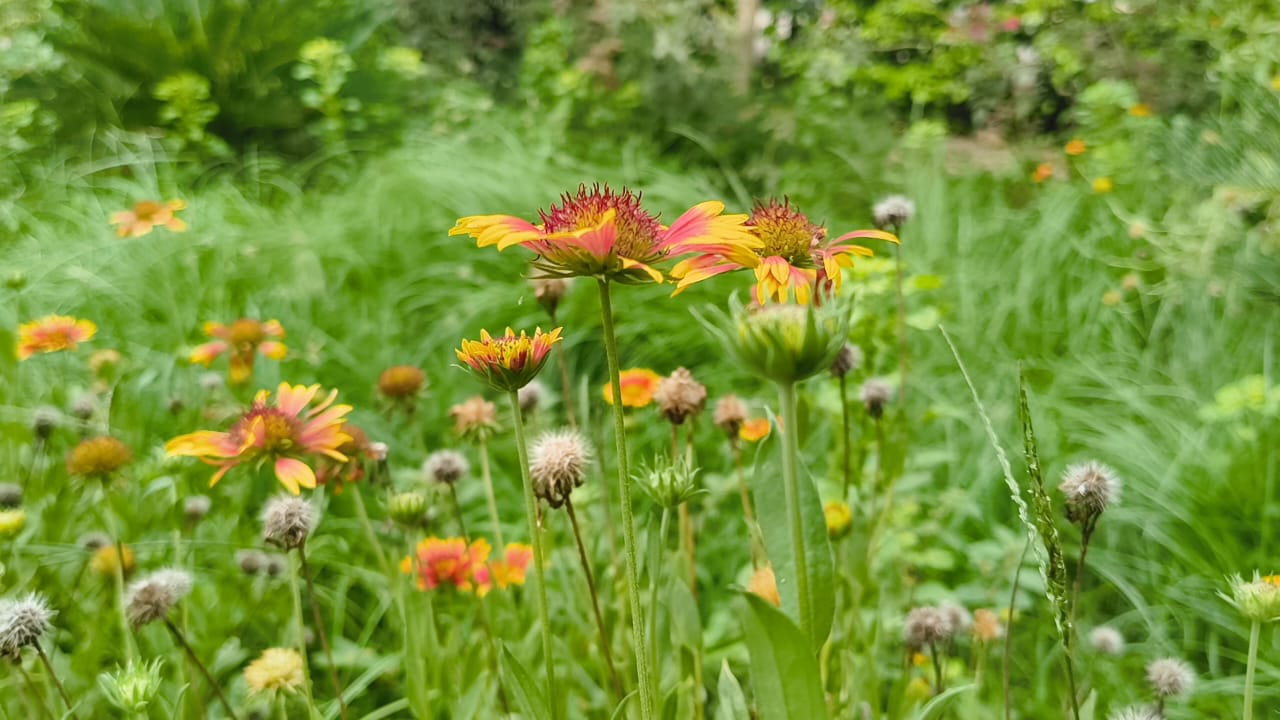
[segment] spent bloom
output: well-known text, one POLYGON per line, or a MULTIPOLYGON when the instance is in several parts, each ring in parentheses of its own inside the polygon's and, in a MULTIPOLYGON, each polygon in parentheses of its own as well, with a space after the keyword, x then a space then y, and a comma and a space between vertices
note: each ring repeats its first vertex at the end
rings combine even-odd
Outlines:
POLYGON ((523 330, 518 337, 511 328, 507 328, 505 334, 495 338, 482 329, 479 341, 463 340, 460 347, 455 351, 458 358, 475 374, 495 390, 506 392, 517 391, 532 381, 544 364, 552 347, 559 341, 562 328, 557 328, 549 333, 543 333, 539 327, 531 338, 523 330))
POLYGON ((435 482, 448 485, 456 482, 468 472, 469 464, 465 456, 456 451, 448 450, 440 450, 429 455, 423 465, 423 470, 429 479, 435 482))
POLYGON ((208 496, 202 495, 194 495, 185 499, 183 505, 183 514, 185 519, 190 523, 196 523, 205 517, 211 509, 211 500, 208 496))
POLYGON ((500 589, 524 585, 528 566, 533 557, 533 550, 530 545, 519 543, 509 543, 504 550, 502 558, 476 568, 473 574, 476 582, 476 594, 482 598, 495 586, 500 589))
POLYGON ((186 571, 177 569, 162 569, 132 583, 128 589, 126 596, 126 613, 131 624, 135 629, 165 618, 173 607, 191 592, 192 586, 192 577, 186 571))
POLYGON ((281 690, 292 693, 302 687, 306 681, 303 671, 303 659, 296 650, 285 648, 269 648, 247 666, 244 671, 244 676, 251 693, 260 693, 275 690, 281 690))
POLYGON ((1163 720, 1163 715, 1155 708, 1148 706, 1132 706, 1115 711, 1108 715, 1108 720, 1163 720))
POLYGON ((548 314, 554 317, 560 302, 568 290, 570 280, 561 278, 531 277, 530 282, 535 298, 548 314))
POLYGON ((116 231, 118 237, 134 238, 149 234, 155 226, 160 226, 172 232, 184 232, 188 225, 175 214, 186 208, 186 202, 176 199, 165 202, 150 200, 139 201, 131 209, 112 213, 109 219, 110 224, 117 226, 116 231))
POLYGON ((0 483, 0 508, 11 508, 21 506, 24 494, 22 486, 17 483, 0 483))
POLYGON ((133 459, 131 450, 122 442, 110 436, 99 436, 83 440, 73 447, 66 457, 66 467, 69 474, 77 477, 105 479, 130 463, 133 459))
POLYGON ((1089 645, 1097 652, 1107 655, 1120 655, 1124 650, 1126 643, 1122 634, 1111 626, 1102 625, 1094 628, 1089 635, 1089 645))
POLYGON ((1147 679, 1153 690, 1157 695, 1163 698, 1176 698, 1184 696, 1189 692, 1195 680, 1195 673, 1191 666, 1183 660, 1172 658, 1162 658, 1148 664, 1146 669, 1147 679))
POLYGON ((38 353, 48 353, 75 350, 79 343, 90 340, 95 334, 97 329, 93 322, 68 316, 48 315, 19 325, 16 352, 18 360, 25 360, 38 353))
POLYGON ((62 414, 56 408, 49 406, 36 407, 32 414, 31 423, 32 432, 38 439, 47 440, 63 420, 62 414))
POLYGON ((680 367, 669 376, 661 379, 654 394, 654 398, 662 415, 674 425, 680 425, 687 419, 701 412, 704 408, 707 396, 706 387, 695 380, 690 372, 686 368, 680 367))
POLYGON ((193 348, 189 356, 189 361, 207 367, 218 357, 225 353, 230 353, 229 379, 234 384, 243 384, 251 378, 256 354, 275 360, 281 360, 287 353, 287 347, 277 339, 285 336, 284 327, 276 320, 260 321, 247 318, 242 318, 226 325, 215 322, 205 322, 203 332, 214 340, 193 348))
POLYGON ((418 394, 426 384, 426 377, 422 370, 412 365, 397 365, 386 369, 379 375, 377 386, 379 393, 391 400, 398 401, 404 401, 412 398, 418 394))
POLYGON ((892 387, 885 381, 873 378, 866 381, 860 391, 860 398, 868 414, 874 419, 881 419, 884 407, 892 396, 893 392, 892 387))
POLYGON ((1064 494, 1067 516, 1070 521, 1077 524, 1083 524, 1095 518, 1117 501, 1121 484, 1115 470, 1095 460, 1083 463, 1069 466, 1064 473, 1059 489, 1064 494))
POLYGON ((716 201, 703 202, 687 210, 668 227, 661 225, 657 217, 642 207, 640 195, 627 189, 616 192, 607 186, 595 185, 588 189, 583 183, 575 194, 563 193, 559 204, 539 213, 541 222, 536 225, 511 215, 480 215, 460 218, 449 234, 475 237, 478 247, 496 246, 500 251, 518 245, 536 254, 533 264, 546 277, 596 276, 628 283, 662 282, 664 276, 652 265, 670 256, 682 255, 708 243, 750 247, 759 243, 743 226, 746 215, 723 215, 724 204, 716 201))
POLYGON ((22 650, 39 642, 40 638, 51 628, 51 621, 55 613, 49 606, 44 597, 33 592, 25 597, 14 600, 0 600, 0 657, 7 657, 17 660, 22 650))
POLYGON ((713 417, 715 425, 727 434, 731 440, 736 440, 746 420, 747 409, 739 397, 731 393, 720 398, 716 404, 713 417))
POLYGON ((573 490, 584 482, 587 469, 591 460, 591 450, 585 438, 575 430, 560 430, 546 433, 535 442, 530 450, 530 473, 535 494, 546 501, 553 508, 559 508, 568 500, 573 490))
POLYGON ((535 412, 542 403, 547 394, 546 387, 540 382, 536 380, 521 388, 518 392, 518 404, 521 412, 525 414, 535 412))
POLYGON ((454 432, 461 437, 475 441, 483 440, 499 429, 496 407, 492 402, 486 401, 482 396, 472 396, 462 403, 452 406, 449 413, 454 423, 454 432))
POLYGON ((1280 619, 1280 576, 1272 575, 1260 577, 1256 572, 1251 581, 1246 581, 1238 575, 1230 578, 1231 596, 1221 595, 1238 609, 1244 617, 1252 622, 1274 622, 1280 619))
POLYGON ((863 362, 863 355, 861 349, 857 346, 846 342, 840 349, 832 363, 830 370, 833 377, 843 378, 850 372, 859 368, 863 362))
POLYGON ((732 239, 688 244, 685 249, 695 255, 674 265, 672 276, 678 279, 676 294, 693 284, 717 275, 740 269, 751 269, 756 277, 755 300, 763 303, 772 298, 785 303, 793 294, 798 304, 807 304, 818 288, 840 289, 843 269, 852 266, 854 257, 873 255, 871 249, 848 242, 857 239, 877 239, 897 243, 897 237, 881 230, 859 230, 844 234, 834 240, 828 240, 826 228, 816 224, 787 201, 770 200, 755 206, 746 224, 755 242, 732 239))
POLYGON ((197 457, 218 469, 211 478, 210 486, 216 484, 230 469, 243 464, 252 464, 258 467, 270 463, 279 482, 295 496, 301 487, 315 489, 316 473, 306 461, 323 456, 344 464, 350 459, 338 449, 352 438, 341 430, 351 406, 334 404, 338 392, 334 389, 321 403, 311 406, 320 390, 320 385, 303 386, 280 383, 272 404, 269 391, 260 391, 252 404, 227 432, 200 431, 173 438, 166 445, 166 455, 197 457))
MULTIPOLYGON (((654 371, 644 368, 634 368, 621 371, 619 376, 623 408, 644 408, 652 402, 662 377, 654 371)), ((611 383, 605 383, 602 391, 605 402, 611 406, 614 402, 611 383)))
POLYGON ((991 642, 1003 636, 1005 629, 998 614, 989 609, 982 608, 974 611, 972 631, 975 639, 980 642, 991 642))
POLYGON ((916 210, 915 203, 904 195, 891 195, 877 202, 873 207, 873 221, 877 227, 887 229, 892 228, 895 232, 899 229, 914 216, 916 210))
POLYGON ((468 544, 466 539, 457 537, 444 539, 429 536, 418 544, 413 558, 405 558, 401 565, 403 572, 416 574, 418 587, 422 590, 433 590, 443 585, 450 585, 459 590, 469 592, 473 590, 476 570, 484 566, 492 549, 486 540, 479 538, 468 544))
POLYGON ((940 643, 950 638, 954 630, 946 614, 939 608, 930 606, 914 607, 907 615, 904 627, 904 640, 909 648, 916 650, 940 643))
POLYGON ((295 549, 302 546, 314 528, 317 521, 315 509, 308 501, 292 496, 278 496, 267 502, 262 515, 262 533, 264 541, 286 550, 295 549))

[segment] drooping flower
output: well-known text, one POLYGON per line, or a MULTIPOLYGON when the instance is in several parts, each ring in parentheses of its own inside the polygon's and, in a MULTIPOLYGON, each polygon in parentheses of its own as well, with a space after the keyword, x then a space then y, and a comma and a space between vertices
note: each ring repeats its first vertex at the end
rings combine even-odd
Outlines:
POLYGON ((533 557, 533 550, 531 546, 523 543, 507 543, 502 559, 491 562, 475 569, 476 595, 483 597, 495 586, 499 589, 524 585, 528 566, 533 557))
POLYGON ((77 349, 78 343, 87 341, 95 335, 97 327, 93 322, 68 316, 48 315, 19 325, 16 352, 18 360, 25 360, 38 353, 49 353, 77 349))
POLYGON ((137 202, 131 210, 119 211, 112 214, 109 219, 110 224, 118 226, 116 230, 118 237, 126 237, 135 238, 149 234, 155 226, 161 226, 173 232, 184 232, 188 225, 175 214, 187 207, 184 201, 175 199, 165 202, 146 200, 137 202))
POLYGON ((468 545, 466 539, 457 537, 444 539, 432 536, 423 540, 418 544, 413 558, 405 558, 401 565, 404 572, 417 574, 417 586, 423 590, 433 590, 446 583, 459 590, 469 592, 473 590, 476 569, 484 567, 491 549, 488 542, 480 537, 468 545))
POLYGON ((787 201, 770 200, 767 204, 757 204, 746 224, 759 242, 754 244, 738 242, 706 242, 686 245, 685 250, 695 255, 677 263, 670 273, 678 280, 676 294, 695 283, 723 273, 741 269, 753 269, 756 279, 755 298, 762 303, 772 298, 785 303, 793 294, 797 303, 807 304, 818 288, 840 290, 843 268, 851 267, 856 256, 869 257, 874 253, 868 248, 849 242, 856 239, 876 239, 897 243, 898 239, 893 234, 879 230, 859 230, 844 234, 834 240, 828 240, 826 228, 815 224, 787 201))
POLYGON ((412 398, 418 394, 425 385, 426 377, 422 370, 412 365, 398 365, 387 368, 380 374, 377 384, 378 390, 383 396, 395 401, 404 401, 412 398))
POLYGON ((751 418, 742 423, 739 433, 739 438, 744 441, 749 442, 757 442, 767 437, 771 430, 771 425, 768 418, 751 418))
POLYGON ((504 392, 516 391, 533 380, 544 364, 554 344, 561 340, 562 328, 557 328, 549 333, 543 333, 539 327, 531 338, 523 330, 518 337, 511 328, 507 328, 505 334, 495 338, 483 329, 479 341, 463 340, 460 347, 455 352, 459 360, 465 363, 473 373, 496 390, 504 392))
POLYGON ((285 338, 285 330, 277 320, 260 321, 242 317, 229 325, 213 322, 206 322, 203 327, 204 333, 215 340, 192 349, 189 357, 190 361, 207 367, 218 357, 224 353, 230 352, 230 362, 229 379, 234 384, 240 384, 248 381, 252 374, 255 357, 257 353, 274 360, 281 360, 287 353, 287 347, 280 341, 272 338, 285 338))
POLYGON ((333 405, 338 392, 334 390, 322 401, 312 408, 311 403, 320 391, 320 385, 305 386, 280 383, 272 404, 269 391, 260 391, 249 409, 245 411, 228 432, 200 431, 176 437, 166 443, 166 455, 198 457, 206 463, 219 467, 209 482, 212 487, 232 468, 242 464, 271 464, 277 478, 292 494, 297 495, 300 487, 315 488, 316 482, 315 471, 306 462, 322 456, 344 463, 349 459, 337 449, 351 438, 341 430, 346 416, 351 409, 349 405, 333 405))
MULTIPOLYGON (((644 408, 653 401, 654 395, 662 378, 658 373, 646 368, 633 368, 619 372, 622 402, 623 407, 632 408, 644 408)), ((605 402, 609 405, 613 405, 612 383, 606 383, 603 387, 602 391, 605 402)))
POLYGON ((244 677, 251 693, 259 693, 276 690, 280 690, 291 693, 302 687, 307 680, 303 672, 303 659, 296 650, 285 648, 269 648, 247 666, 244 671, 244 677))
POLYGON ((1087 150, 1087 145, 1081 138, 1074 138, 1064 145, 1064 152, 1070 156, 1078 156, 1084 154, 1087 150))
POLYGON ((724 204, 716 201, 703 202, 687 210, 668 227, 661 225, 656 217, 641 206, 640 195, 627 189, 617 192, 606 186, 595 185, 589 188, 583 183, 575 194, 563 193, 559 204, 539 213, 541 222, 536 225, 511 215, 480 215, 460 218, 449 235, 467 235, 475 238, 479 247, 496 245, 499 250, 518 245, 537 254, 533 264, 546 277, 596 276, 627 283, 662 282, 664 276, 652 265, 670 256, 682 255, 701 244, 711 243, 747 247, 758 245, 758 241, 743 226, 745 215, 723 215, 724 204))
POLYGON ((68 473, 73 476, 88 478, 105 479, 130 463, 133 459, 131 450, 121 440, 108 436, 99 436, 82 440, 67 454, 66 465, 68 473))

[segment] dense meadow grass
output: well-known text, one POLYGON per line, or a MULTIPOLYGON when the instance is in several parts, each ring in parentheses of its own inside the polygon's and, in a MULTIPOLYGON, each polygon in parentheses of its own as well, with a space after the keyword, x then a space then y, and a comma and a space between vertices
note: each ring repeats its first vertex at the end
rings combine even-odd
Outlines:
MULTIPOLYGON (((530 586, 493 591, 478 614, 475 596, 453 591, 418 592, 380 569, 379 552, 397 560, 426 534, 457 535, 450 495, 425 484, 420 464, 432 450, 459 448, 478 466, 477 449, 452 434, 449 407, 485 390, 455 364, 454 347, 483 329, 551 327, 526 279, 528 253, 485 249, 446 233, 460 215, 501 212, 528 216, 580 182, 633 186, 668 221, 691 204, 716 197, 741 212, 753 201, 734 176, 678 169, 624 143, 613 159, 577 160, 551 141, 484 126, 460 137, 418 136, 391 152, 282 169, 266 158, 208 170, 193 183, 184 164, 139 149, 55 169, 64 182, 48 183, 10 210, 22 231, 0 244, 0 343, 15 343, 18 323, 54 312, 94 320, 98 335, 78 351, 17 360, 0 353, 0 479, 25 483, 25 527, 0 541, 0 590, 7 597, 38 590, 58 612, 45 646, 81 717, 113 717, 96 677, 126 660, 112 580, 91 570, 82 539, 117 519, 140 574, 174 564, 194 573, 195 587, 173 616, 241 714, 270 710, 270 695, 250 694, 240 671, 266 648, 295 644, 288 578, 242 573, 237 553, 262 547, 258 513, 279 488, 268 471, 235 470, 210 491, 206 465, 163 456, 165 440, 200 428, 226 428, 231 408, 281 381, 336 387, 369 437, 389 445, 388 474, 374 487, 312 493, 321 520, 307 545, 319 607, 353 717, 489 717, 523 707, 510 663, 494 672, 494 638, 540 679, 540 638, 530 586), (186 361, 204 323, 244 317, 280 320, 290 352, 281 362, 260 358, 247 388, 204 387, 205 370, 186 361), (84 432, 121 438, 136 458, 109 486, 67 478, 62 459, 84 432), (117 240, 106 218, 142 198, 183 198, 189 231, 117 240), (375 390, 380 371, 398 363, 422 367, 430 384, 411 415, 393 411, 375 390), (430 490, 428 527, 408 531, 384 520, 392 488, 430 490), (59 409, 60 425, 43 448, 32 440, 33 412, 42 405, 59 409), (123 356, 100 388, 84 360, 105 347, 123 356), (209 494, 213 510, 196 524, 182 520, 184 498, 209 494), (378 550, 360 523, 356 492, 372 514, 378 550), (429 594, 438 638, 422 628, 429 594), (87 421, 74 417, 87 396, 97 403, 87 421)), ((1021 365, 1047 483, 1060 516, 1058 477, 1070 464, 1097 458, 1123 478, 1121 502, 1105 512, 1091 543, 1080 598, 1074 665, 1084 718, 1152 700, 1143 667, 1158 657, 1185 658, 1200 678, 1187 700, 1167 703, 1165 718, 1239 718, 1250 625, 1222 598, 1228 574, 1276 571, 1276 411, 1266 406, 1279 308, 1254 282, 1275 249, 1145 217, 1151 207, 1208 200, 1200 177, 1180 188, 1152 184, 1100 195, 1075 176, 1032 184, 1021 164, 1000 173, 957 172, 941 148, 900 148, 782 179, 775 190, 836 232, 871 225, 870 203, 892 190, 911 197, 919 210, 901 231, 909 331, 905 407, 891 400, 881 444, 855 398, 855 482, 851 533, 834 541, 836 611, 832 648, 820 654, 820 677, 833 717, 1001 717, 1003 642, 957 637, 944 657, 947 685, 964 689, 931 702, 934 659, 903 649, 903 622, 911 607, 947 602, 1002 613, 1020 563, 1008 657, 1014 717, 1063 717, 1067 710, 1062 651, 1039 573, 984 423, 938 325, 951 334, 1020 484, 1025 478, 1016 396, 1021 365), (1096 652, 1086 637, 1103 623, 1121 632, 1128 644, 1118 656, 1096 652), (1260 375, 1253 404, 1248 390, 1221 390, 1260 375)), ((696 597, 675 579, 660 589, 658 666, 667 717, 741 717, 729 672, 756 706, 766 686, 749 662, 740 594, 751 576, 751 554, 729 447, 707 413, 693 427, 703 493, 690 502, 698 528, 696 597)), ((621 674, 634 684, 623 596, 609 412, 599 393, 607 378, 594 283, 577 280, 557 313, 578 417, 597 452, 590 478, 574 495, 621 674)), ((749 280, 730 274, 670 299, 670 287, 615 288, 622 367, 689 368, 714 399, 731 392, 749 399, 755 416, 778 413, 774 389, 734 363, 701 322, 749 280)), ((573 539, 564 514, 546 510, 550 555, 547 578, 562 717, 610 717, 615 708, 573 539)), ((898 389, 892 250, 849 272, 855 319, 850 339, 864 349, 865 365, 851 374, 850 397, 867 378, 887 378, 898 389)), ((837 499, 842 487, 839 384, 825 373, 801 385, 802 456, 823 501, 837 499)), ((225 717, 210 691, 161 625, 136 632, 140 658, 166 657, 161 694, 142 717, 225 717)), ((505 537, 528 542, 509 412, 496 395, 503 430, 489 441, 505 537)), ((11 663, 0 673, 6 717, 37 717, 39 703, 59 708, 45 669, 27 657, 30 686, 11 663)), ((651 407, 629 414, 632 467, 665 455, 670 428, 651 407)), ((1267 626, 1262 631, 1256 703, 1260 718, 1280 710, 1276 637, 1267 626)), ((472 534, 490 536, 483 487, 472 474, 456 484, 459 507, 472 534)), ((777 434, 745 450, 755 492, 778 476, 777 434)), ((564 423, 554 363, 542 375, 547 402, 528 419, 535 434, 564 423)), ((323 652, 312 646, 312 684, 323 717, 338 717, 323 652)), ((641 549, 660 526, 653 502, 635 496, 641 549)), ((1068 569, 1074 572, 1080 532, 1059 516, 1068 569)), ((662 578, 680 578, 682 560, 669 534, 662 578)), ((307 716, 296 695, 280 706, 291 717, 307 716)))

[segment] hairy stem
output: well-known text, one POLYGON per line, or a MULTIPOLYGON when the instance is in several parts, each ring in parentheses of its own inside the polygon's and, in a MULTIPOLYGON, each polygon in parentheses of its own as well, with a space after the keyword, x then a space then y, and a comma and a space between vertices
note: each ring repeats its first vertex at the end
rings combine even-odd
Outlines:
POLYGON ((615 695, 615 699, 620 702, 625 694, 621 680, 613 660, 610 640, 600 607, 595 579, 582 537, 580 526, 570 498, 566 498, 565 505, 570 522, 590 594, 594 616, 600 637, 601 649, 615 695))
MULTIPOLYGON (((646 622, 649 637, 656 638, 656 633, 658 609, 658 582, 661 575, 660 568, 670 517, 670 510, 664 506, 661 515, 657 537, 650 539, 650 553, 649 571, 650 575, 648 615, 646 622)), ((658 643, 654 643, 652 662, 656 668, 658 661, 656 655, 658 643)), ((659 699, 655 697, 653 702, 657 703, 659 699)))
POLYGON ((786 505, 789 521, 793 555, 795 580, 799 603, 799 622, 802 632, 811 641, 815 640, 811 612, 808 570, 800 503, 798 463, 799 453, 798 431, 799 427, 795 383, 779 383, 782 414, 783 456, 783 475, 786 505))
POLYGON ((504 548, 506 544, 502 532, 500 518, 497 507, 496 498, 493 486, 489 455, 486 441, 482 435, 479 444, 481 471, 492 528, 497 547, 504 548))

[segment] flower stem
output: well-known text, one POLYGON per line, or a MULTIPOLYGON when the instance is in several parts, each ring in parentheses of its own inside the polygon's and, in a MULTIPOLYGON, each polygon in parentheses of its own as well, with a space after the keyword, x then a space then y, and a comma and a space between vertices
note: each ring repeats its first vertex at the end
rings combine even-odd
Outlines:
POLYGON ((1084 524, 1082 528, 1081 549, 1074 580, 1069 615, 1071 628, 1074 632, 1080 593, 1085 572, 1088 548, 1098 516, 1093 514, 1084 524))
POLYGON ((14 665, 25 681, 27 692, 22 693, 29 711, 31 702, 28 694, 35 696, 44 715, 52 718, 56 717, 55 713, 51 711, 46 701, 46 696, 38 690, 33 680, 27 672, 19 659, 14 665))
POLYGON ((1261 621, 1254 620, 1251 626, 1249 647, 1245 681, 1243 720, 1252 720, 1253 715, 1255 675, 1261 628, 1261 621))
POLYGON ((374 549, 379 563, 380 568, 384 575, 391 576, 391 567, 370 520, 359 485, 353 484, 352 488, 354 503, 356 507, 357 513, 369 543, 374 549))
POLYGON ((125 596, 124 567, 125 562, 124 545, 119 529, 119 525, 113 509, 108 505, 104 513, 108 527, 108 531, 111 535, 116 553, 115 561, 113 565, 113 577, 115 586, 118 611, 118 617, 123 637, 122 641, 124 646, 127 661, 133 662, 137 660, 137 649, 132 630, 127 614, 127 604, 125 596))
POLYGON ((656 717, 655 708, 656 689, 650 666, 650 654, 644 626, 640 620, 643 616, 639 592, 638 567, 634 523, 631 499, 631 480, 629 475, 624 415, 621 399, 620 369, 608 279, 601 277, 598 281, 605 349, 608 362, 612 396, 618 401, 612 404, 617 461, 617 469, 626 562, 626 589, 629 601, 634 649, 636 660, 642 720, 649 720, 656 717))
POLYGON ((318 714, 315 704, 311 680, 299 580, 300 570, 298 563, 291 563, 290 586, 293 604, 293 611, 296 633, 297 646, 301 661, 304 681, 303 688, 308 707, 309 716, 315 718, 318 714))
POLYGON ((67 708, 68 714, 73 720, 76 720, 77 717, 73 709, 73 704, 69 695, 56 673, 50 659, 38 642, 34 647, 50 678, 67 708))
POLYGON ((600 607, 597 588, 592 570, 582 538, 578 520, 570 498, 565 498, 565 506, 569 518, 590 594, 595 619, 600 638, 602 652, 616 699, 620 702, 624 696, 625 692, 613 660, 610 640, 600 607))
POLYGON ((930 650, 932 663, 934 667, 935 679, 934 695, 940 695, 944 690, 944 682, 943 669, 940 662, 936 642, 930 642, 930 650))
POLYGON ((528 451, 517 391, 512 391, 509 395, 513 416, 513 425, 525 499, 527 525, 534 551, 534 567, 538 588, 538 610, 541 624, 549 706, 553 720, 558 716, 552 645, 544 567, 544 557, 541 534, 537 517, 537 506, 530 475, 528 451))
POLYGON ((181 646, 188 658, 199 670, 232 720, 237 720, 238 716, 218 683, 207 668, 201 661, 192 648, 181 631, 167 616, 164 621, 166 627, 177 643, 181 646))
POLYGON ((798 462, 799 451, 798 434, 798 413, 796 403, 796 391, 794 382, 779 383, 780 398, 782 407, 783 467, 785 498, 789 521, 798 603, 800 629, 810 641, 815 640, 811 614, 807 560, 805 549, 799 491, 798 462))
MULTIPOLYGON (((656 639, 656 632, 658 608, 658 581, 662 574, 660 567, 670 518, 670 511, 665 506, 662 510, 657 538, 650 538, 650 559, 649 566, 650 580, 649 591, 650 595, 647 620, 648 636, 656 639)), ((652 659, 656 668, 657 662, 656 654, 657 647, 655 642, 653 651, 655 655, 652 659)), ((658 703, 656 695, 653 702, 658 703)))
POLYGON ((501 526, 492 479, 489 455, 485 439, 481 436, 479 440, 481 471, 492 528, 497 548, 505 548, 506 544, 502 533, 501 526))
POLYGON ((899 393, 898 398, 901 407, 906 408, 907 390, 907 344, 906 335, 907 329, 905 317, 905 303, 903 285, 903 268, 900 244, 895 244, 895 278, 897 306, 897 322, 899 373, 899 393))
POLYGON ((847 391, 847 383, 845 375, 840 375, 839 380, 839 395, 841 408, 842 448, 842 484, 840 500, 844 502, 849 502, 848 493, 851 480, 851 456, 852 452, 851 443, 850 412, 847 391))
POLYGON ((343 690, 333 658, 331 646, 328 639, 318 601, 311 573, 307 562, 304 542, 298 548, 299 565, 307 587, 309 604, 312 612, 313 620, 327 662, 330 682, 333 687, 339 706, 340 714, 343 720, 348 720, 348 711, 343 694, 343 690))
POLYGON ((748 528, 752 566, 754 570, 760 568, 762 552, 757 539, 756 521, 742 465, 740 444, 736 438, 730 437, 730 443, 733 456, 739 492, 743 506, 744 515, 748 528))

